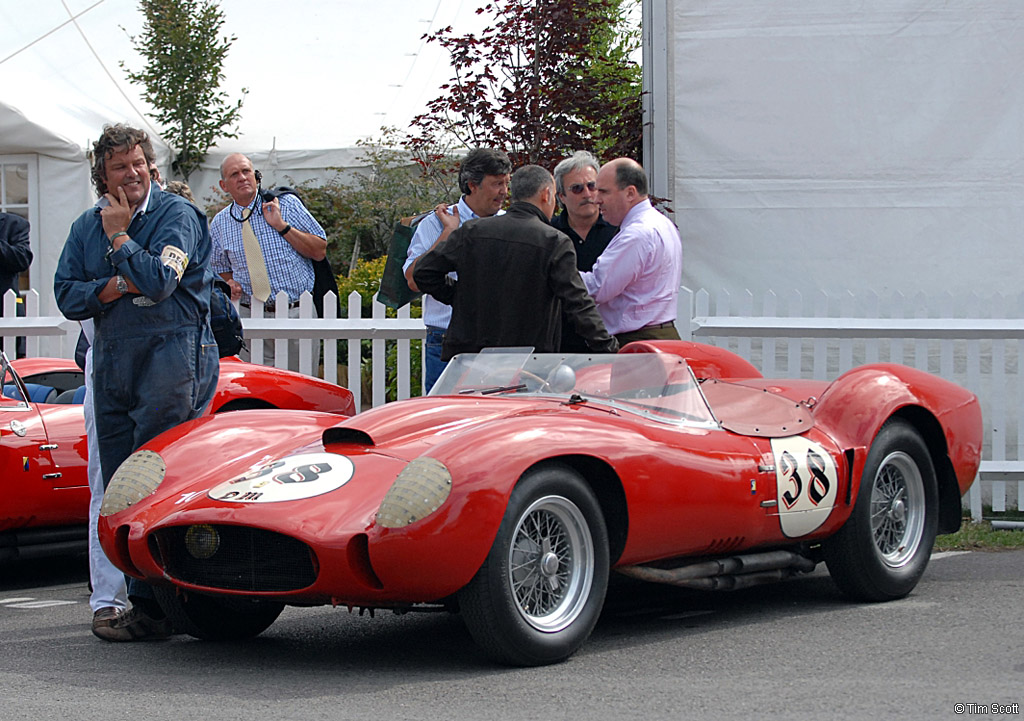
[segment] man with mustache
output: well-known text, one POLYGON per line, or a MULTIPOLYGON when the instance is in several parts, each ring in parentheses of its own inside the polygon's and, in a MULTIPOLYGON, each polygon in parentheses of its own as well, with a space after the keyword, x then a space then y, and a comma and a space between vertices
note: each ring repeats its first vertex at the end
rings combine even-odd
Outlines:
MULTIPOLYGON (((618 231, 618 227, 610 224, 603 218, 597 201, 596 180, 600 166, 595 156, 586 151, 578 151, 557 164, 553 173, 555 179, 557 198, 564 211, 552 218, 551 225, 566 234, 572 241, 576 253, 577 269, 582 272, 591 270, 598 257, 618 231)), ((589 351, 586 342, 575 330, 567 316, 563 313, 560 351, 572 353, 585 353, 589 351)))

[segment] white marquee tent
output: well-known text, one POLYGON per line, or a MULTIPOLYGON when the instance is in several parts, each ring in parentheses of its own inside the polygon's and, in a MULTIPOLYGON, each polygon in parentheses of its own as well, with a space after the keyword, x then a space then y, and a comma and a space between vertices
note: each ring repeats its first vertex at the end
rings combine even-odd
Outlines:
POLYGON ((669 198, 684 241, 684 284, 739 294, 822 289, 832 296, 869 289, 883 298, 895 291, 911 294, 1021 292, 1020 265, 1024 208, 1024 3, 999 0, 790 0, 772 3, 761 0, 645 0, 645 59, 650 105, 647 164, 655 194, 669 198))
MULTIPOLYGON (((415 0, 382 0, 376 3, 291 0, 285 23, 267 22, 281 4, 263 0, 218 0, 226 20, 221 32, 236 36, 226 61, 224 91, 238 99, 242 87, 247 87, 239 138, 222 142, 209 154, 203 169, 188 179, 199 201, 213 196, 220 161, 228 152, 241 151, 250 155, 269 186, 331 176, 330 168, 358 169, 360 150, 354 147, 358 139, 376 137, 382 125, 404 125, 446 76, 447 64, 434 47, 425 47, 421 36, 432 28, 471 23, 475 3, 441 0, 427 9, 415 0)), ((0 209, 16 212, 30 218, 35 259, 29 273, 30 286, 41 293, 44 310, 51 308, 52 276, 72 219, 94 202, 87 153, 105 123, 124 122, 146 129, 154 138, 162 171, 169 177, 169 151, 146 116, 148 110, 137 88, 126 80, 120 61, 142 68, 129 38, 143 29, 137 0, 36 0, 30 4, 5 0, 0 3, 0 180, 0 209)))

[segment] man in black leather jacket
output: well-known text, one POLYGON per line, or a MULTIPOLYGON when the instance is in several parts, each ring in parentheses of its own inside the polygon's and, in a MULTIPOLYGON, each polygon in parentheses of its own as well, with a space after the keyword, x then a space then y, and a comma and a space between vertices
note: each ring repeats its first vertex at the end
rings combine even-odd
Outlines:
POLYGON ((476 352, 487 347, 532 347, 538 352, 557 352, 561 341, 561 310, 594 352, 616 352, 619 344, 608 332, 580 278, 571 239, 548 224, 556 206, 553 175, 541 167, 532 165, 520 168, 512 175, 510 193, 512 204, 506 214, 468 221, 418 260, 414 273, 415 284, 423 291, 453 307, 452 317, 442 348, 442 360, 447 360, 460 353, 476 352), (459 279, 453 282, 445 276, 454 269, 459 279))

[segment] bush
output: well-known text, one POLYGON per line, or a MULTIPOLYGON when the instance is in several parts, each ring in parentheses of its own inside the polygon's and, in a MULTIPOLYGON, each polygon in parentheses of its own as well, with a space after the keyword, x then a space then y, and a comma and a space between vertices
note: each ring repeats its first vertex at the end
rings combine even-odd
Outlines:
MULTIPOLYGON (((349 276, 341 275, 337 277, 343 317, 348 317, 348 296, 354 291, 359 293, 361 298, 361 317, 371 317, 373 301, 376 295, 387 258, 383 256, 373 260, 359 260, 349 276)), ((390 340, 385 342, 386 350, 386 400, 392 401, 397 399, 398 353, 397 341, 390 340)), ((411 396, 422 395, 422 343, 413 341, 410 350, 411 396)), ((361 345, 361 375, 364 396, 369 395, 372 375, 372 345, 370 340, 362 340, 361 345)), ((416 300, 410 307, 410 317, 419 318, 423 315, 420 302, 416 300)), ((338 341, 339 359, 347 359, 348 341, 338 341)), ((398 315, 394 309, 386 308, 386 317, 393 318, 398 315)))

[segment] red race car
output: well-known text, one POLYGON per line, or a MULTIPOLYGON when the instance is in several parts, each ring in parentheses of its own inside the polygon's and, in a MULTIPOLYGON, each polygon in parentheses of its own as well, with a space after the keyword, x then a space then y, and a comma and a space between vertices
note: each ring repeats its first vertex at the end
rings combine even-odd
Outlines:
POLYGON ((325 414, 254 410, 243 418, 210 417, 183 424, 140 449, 119 468, 104 498, 99 533, 108 556, 124 571, 157 585, 160 601, 179 629, 202 639, 238 639, 267 629, 286 605, 325 604, 403 610, 447 608, 460 611, 473 637, 491 657, 509 664, 538 665, 563 660, 582 645, 599 617, 611 572, 699 589, 733 589, 808 572, 823 560, 837 584, 854 599, 890 600, 910 593, 925 570, 936 534, 960 527, 961 497, 977 474, 983 427, 977 399, 968 391, 925 372, 889 363, 854 368, 831 383, 763 379, 752 365, 725 350, 681 341, 632 343, 616 355, 550 355, 503 351, 457 356, 428 397, 399 401, 344 420, 325 414))
MULTIPOLYGON (((0 516, 0 562, 43 555, 84 551, 89 495, 86 466, 87 453, 82 406, 84 395, 84 373, 73 361, 55 358, 26 358, 11 362, 0 352, 3 394, 0 398, 0 487, 4 499, 0 516)), ((351 416, 355 412, 352 394, 346 389, 303 375, 243 362, 236 358, 221 359, 219 386, 206 414, 252 408, 293 408, 351 416)))

